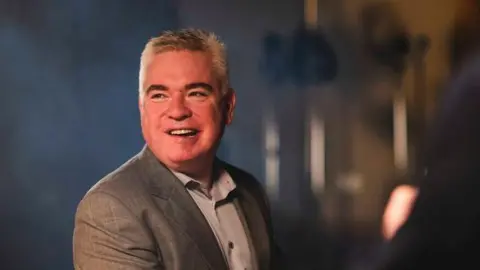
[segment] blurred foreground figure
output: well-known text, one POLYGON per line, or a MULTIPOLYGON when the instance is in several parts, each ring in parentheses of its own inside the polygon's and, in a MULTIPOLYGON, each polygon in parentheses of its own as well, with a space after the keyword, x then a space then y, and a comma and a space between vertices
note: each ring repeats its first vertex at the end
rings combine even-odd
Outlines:
POLYGON ((391 270, 396 269, 480 269, 480 237, 480 121, 480 55, 478 51, 457 73, 444 96, 444 101, 427 141, 426 155, 423 162, 424 166, 418 174, 419 184, 417 188, 402 185, 393 192, 384 216, 384 234, 386 238, 391 238, 375 269, 391 270))
POLYGON ((214 34, 199 30, 181 30, 174 32, 166 32, 148 42, 142 54, 139 77, 139 104, 142 131, 146 144, 142 151, 119 168, 102 179, 84 196, 77 209, 73 241, 74 264, 76 269, 90 270, 137 269, 213 270, 234 269, 279 269, 272 229, 267 199, 259 183, 249 174, 216 158, 216 151, 226 126, 232 122, 235 105, 235 93, 230 87, 224 46, 214 34))

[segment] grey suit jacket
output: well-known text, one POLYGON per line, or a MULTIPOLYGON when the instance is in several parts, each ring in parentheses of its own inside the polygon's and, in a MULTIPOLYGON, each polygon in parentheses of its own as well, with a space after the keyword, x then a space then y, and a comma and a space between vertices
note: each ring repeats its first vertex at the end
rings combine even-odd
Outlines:
MULTIPOLYGON (((75 227, 73 237, 74 268, 87 270, 96 269, 176 269, 180 270, 195 269, 207 269, 222 270, 228 268, 212 230, 201 212, 180 181, 165 167, 158 160, 146 146, 141 152, 116 170, 105 177, 89 190, 79 204, 75 218, 75 227)), ((221 162, 237 185, 234 203, 239 211, 250 242, 250 246, 257 269, 277 269, 281 266, 277 265, 278 253, 274 241, 268 204, 261 185, 249 174, 228 164, 221 162)))

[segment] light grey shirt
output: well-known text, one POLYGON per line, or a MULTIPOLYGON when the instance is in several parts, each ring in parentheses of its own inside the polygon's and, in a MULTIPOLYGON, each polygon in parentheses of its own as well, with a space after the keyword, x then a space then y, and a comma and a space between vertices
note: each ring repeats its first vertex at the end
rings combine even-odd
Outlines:
POLYGON ((224 255, 226 261, 230 269, 235 270, 254 270, 246 232, 240 218, 239 213, 230 196, 232 191, 235 190, 236 186, 230 175, 223 169, 217 173, 218 177, 214 179, 212 187, 210 191, 203 189, 199 182, 184 174, 173 171, 176 177, 184 184, 190 195, 196 203, 208 222, 213 232, 224 255))

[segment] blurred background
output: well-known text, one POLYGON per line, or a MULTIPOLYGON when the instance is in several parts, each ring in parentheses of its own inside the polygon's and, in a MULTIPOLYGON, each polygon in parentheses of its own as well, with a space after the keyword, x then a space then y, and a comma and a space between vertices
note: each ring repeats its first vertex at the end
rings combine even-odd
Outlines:
POLYGON ((233 85, 237 92, 237 109, 235 122, 227 131, 219 152, 222 158, 251 172, 264 184, 271 200, 278 239, 296 269, 361 269, 369 264, 381 247, 380 220, 388 194, 396 185, 412 181, 409 176, 421 154, 422 135, 432 116, 445 84, 465 52, 479 33, 479 1, 469 0, 242 0, 145 0, 141 1, 113 0, 0 0, 0 230, 0 264, 2 269, 73 269, 71 245, 74 213, 78 202, 95 182, 139 151, 142 145, 137 107, 137 79, 140 54, 146 41, 163 30, 187 27, 199 27, 218 33, 227 44, 233 85))

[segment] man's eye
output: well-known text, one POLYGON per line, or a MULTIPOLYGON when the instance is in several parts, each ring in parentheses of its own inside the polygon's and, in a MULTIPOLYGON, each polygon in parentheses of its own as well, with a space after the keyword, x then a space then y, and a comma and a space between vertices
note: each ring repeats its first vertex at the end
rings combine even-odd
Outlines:
POLYGON ((167 96, 164 94, 160 93, 156 93, 152 95, 151 94, 151 99, 159 100, 160 99, 165 99, 167 96))
POLYGON ((209 95, 203 92, 198 91, 194 91, 194 92, 189 93, 189 96, 194 97, 206 97, 209 95))

